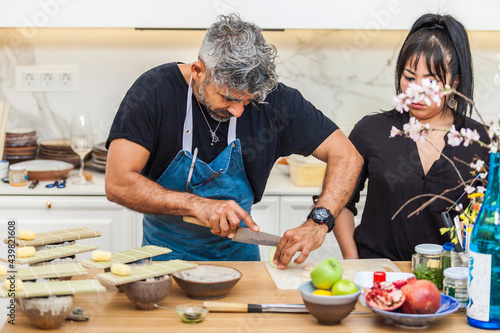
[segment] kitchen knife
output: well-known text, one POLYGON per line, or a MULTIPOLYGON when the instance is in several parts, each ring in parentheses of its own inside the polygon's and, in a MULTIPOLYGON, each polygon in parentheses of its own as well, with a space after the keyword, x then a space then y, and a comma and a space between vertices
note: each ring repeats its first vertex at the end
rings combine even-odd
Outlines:
POLYGON ((237 303, 233 303, 215 302, 207 301, 202 304, 208 307, 210 312, 237 312, 260 313, 270 312, 279 313, 310 313, 307 309, 304 304, 255 304, 237 303))
MULTIPOLYGON (((238 227, 232 240, 238 242, 251 244, 271 246, 276 246, 279 242, 281 238, 279 236, 263 232, 256 232, 244 227, 238 227)), ((186 222, 199 225, 205 227, 209 228, 202 224, 197 218, 189 216, 184 216, 183 219, 186 222)))

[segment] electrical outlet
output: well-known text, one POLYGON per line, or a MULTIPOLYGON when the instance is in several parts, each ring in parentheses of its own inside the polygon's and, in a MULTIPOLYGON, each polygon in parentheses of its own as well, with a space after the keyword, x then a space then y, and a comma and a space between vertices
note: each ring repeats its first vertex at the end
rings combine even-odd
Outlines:
POLYGON ((15 70, 16 74, 16 91, 46 91, 50 92, 61 91, 77 91, 80 89, 79 84, 79 66, 16 66, 15 70))
POLYGON ((43 87, 53 87, 55 83, 55 77, 54 73, 40 73, 39 78, 40 86, 43 87))

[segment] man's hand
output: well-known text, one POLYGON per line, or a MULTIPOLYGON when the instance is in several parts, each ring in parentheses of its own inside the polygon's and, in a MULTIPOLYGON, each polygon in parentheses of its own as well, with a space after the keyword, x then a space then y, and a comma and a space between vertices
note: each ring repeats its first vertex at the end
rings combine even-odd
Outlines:
POLYGON ((201 203, 197 204, 199 208, 196 215, 199 220, 207 226, 211 228, 211 233, 224 237, 233 238, 236 230, 239 227, 241 219, 252 231, 259 231, 260 229, 258 225, 253 220, 250 215, 233 200, 217 200, 200 198, 201 203))
POLYGON ((294 262, 296 264, 302 264, 307 258, 311 251, 315 250, 321 246, 324 240, 328 230, 328 225, 319 225, 310 219, 300 226, 286 231, 277 246, 277 247, 273 262, 277 265, 279 269, 285 269, 296 252, 300 251, 301 253, 294 262))

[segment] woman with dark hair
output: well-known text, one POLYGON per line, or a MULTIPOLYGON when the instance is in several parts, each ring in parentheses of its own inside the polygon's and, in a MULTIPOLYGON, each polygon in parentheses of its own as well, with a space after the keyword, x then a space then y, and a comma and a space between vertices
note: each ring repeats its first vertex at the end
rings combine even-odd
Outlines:
MULTIPOLYGON (((488 152, 478 145, 453 147, 447 144, 447 132, 453 124, 459 132, 462 127, 477 129, 483 139, 488 137, 483 126, 470 118, 471 108, 466 101, 454 95, 442 97, 439 107, 433 100, 430 106, 420 102, 409 105, 409 112, 400 113, 394 110, 364 117, 356 124, 349 137, 365 160, 357 189, 352 199, 336 220, 334 231, 345 259, 362 258, 388 258, 392 260, 410 260, 416 245, 423 243, 442 244, 450 240, 448 234, 441 235, 440 228, 444 226, 440 214, 452 205, 446 200, 437 200, 418 214, 407 217, 430 198, 423 197, 412 201, 392 220, 396 211, 411 199, 423 194, 440 194, 447 189, 456 188, 444 195, 452 201, 457 200, 463 192, 457 170, 465 181, 471 178, 469 164, 476 157, 488 161, 488 152), (400 136, 389 138, 392 126, 402 129, 404 124, 409 123, 410 117, 414 117, 420 122, 441 131, 431 131, 424 142, 416 142, 400 136), (357 212, 355 205, 358 201, 368 179, 366 201, 360 225, 354 229, 354 216, 357 212), (446 159, 443 155, 454 161, 457 169, 446 159), (461 163, 456 158, 467 163, 461 163)), ((397 93, 405 92, 411 82, 420 85, 423 79, 435 80, 442 89, 446 84, 472 99, 473 89, 472 61, 467 33, 463 25, 449 15, 426 14, 420 17, 413 25, 399 53, 395 76, 397 93)), ((468 200, 465 195, 460 201, 465 208, 468 200)))

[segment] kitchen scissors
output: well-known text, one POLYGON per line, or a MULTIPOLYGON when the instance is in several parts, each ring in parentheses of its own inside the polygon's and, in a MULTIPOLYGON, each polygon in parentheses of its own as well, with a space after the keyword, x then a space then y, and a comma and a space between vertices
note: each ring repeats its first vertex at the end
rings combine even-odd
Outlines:
POLYGON ((51 184, 47 184, 46 187, 47 188, 55 188, 53 187, 60 188, 65 188, 66 186, 66 181, 64 180, 56 180, 55 182, 51 184))

